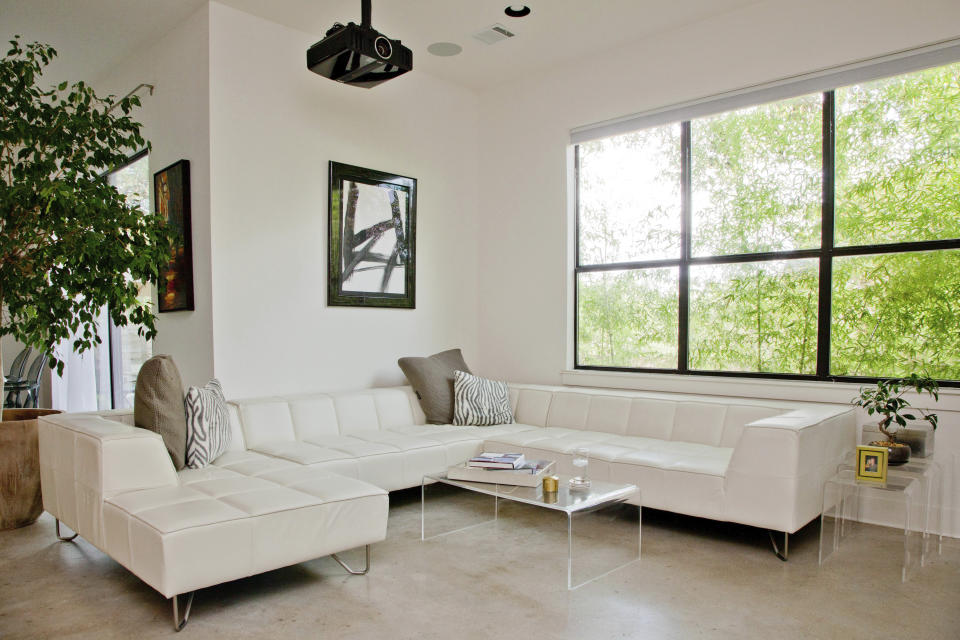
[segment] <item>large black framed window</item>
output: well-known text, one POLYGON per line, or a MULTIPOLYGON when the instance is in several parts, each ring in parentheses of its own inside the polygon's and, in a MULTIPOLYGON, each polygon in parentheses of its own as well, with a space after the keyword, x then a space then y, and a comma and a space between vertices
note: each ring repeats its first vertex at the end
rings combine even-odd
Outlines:
POLYGON ((853 381, 923 372, 958 387, 960 378, 960 62, 674 122, 577 144, 574 152, 576 185, 575 368, 853 381))

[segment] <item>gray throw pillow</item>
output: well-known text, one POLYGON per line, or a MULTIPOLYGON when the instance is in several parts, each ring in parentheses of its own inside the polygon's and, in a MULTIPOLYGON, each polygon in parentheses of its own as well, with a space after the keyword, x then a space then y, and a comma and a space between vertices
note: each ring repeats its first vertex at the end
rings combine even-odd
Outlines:
POLYGON ((231 441, 230 419, 226 400, 218 379, 213 379, 202 388, 190 387, 184 399, 187 429, 186 454, 186 467, 193 469, 199 469, 207 466, 226 451, 231 441))
POLYGON ((177 470, 183 469, 185 462, 186 436, 186 423, 184 411, 184 395, 180 374, 171 356, 167 355, 159 355, 151 358, 144 363, 139 371, 135 387, 134 412, 134 422, 136 426, 150 430, 160 434, 177 470))
POLYGON ((455 371, 470 372, 464 360, 460 349, 452 349, 426 357, 407 357, 398 359, 398 363, 416 393, 428 423, 435 424, 451 424, 453 419, 454 405, 453 383, 455 371))
POLYGON ((508 387, 506 383, 474 376, 462 371, 456 371, 454 385, 455 405, 453 425, 462 425, 487 426, 513 423, 514 419, 510 402, 508 387))

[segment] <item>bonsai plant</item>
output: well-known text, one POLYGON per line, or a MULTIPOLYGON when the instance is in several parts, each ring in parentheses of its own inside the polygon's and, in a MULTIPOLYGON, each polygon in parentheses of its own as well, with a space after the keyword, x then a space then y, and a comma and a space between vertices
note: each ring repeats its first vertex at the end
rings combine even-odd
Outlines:
POLYGON ((851 401, 857 406, 864 408, 870 416, 875 415, 879 416, 878 429, 888 440, 871 442, 870 445, 887 447, 890 451, 890 463, 904 463, 910 459, 910 446, 899 439, 901 432, 906 428, 907 420, 926 420, 936 430, 938 417, 921 409, 912 409, 910 403, 902 396, 912 390, 919 394, 927 393, 938 401, 939 385, 935 380, 915 373, 905 378, 878 381, 874 387, 861 387, 859 396, 851 401))
MULTIPOLYGON (((63 364, 54 349, 60 342, 73 336, 72 348, 80 353, 102 342, 94 322, 105 305, 115 325, 135 324, 148 340, 156 334, 155 317, 149 305, 136 299, 140 282, 155 281, 169 249, 169 236, 159 215, 140 211, 102 177, 104 172, 123 164, 130 153, 148 146, 130 113, 140 102, 135 95, 116 101, 112 96, 100 97, 84 82, 40 88, 43 70, 57 54, 53 47, 38 43, 22 44, 18 35, 0 62, 0 326, 0 337, 9 335, 49 356, 50 366, 62 374, 63 364)), ((24 460, 6 460, 17 447, 4 446, 0 454, 0 464, 23 465, 23 469, 9 478, 3 469, 3 488, 23 482, 31 464, 24 460)), ((22 435, 35 441, 25 449, 36 452, 36 423, 22 435)))

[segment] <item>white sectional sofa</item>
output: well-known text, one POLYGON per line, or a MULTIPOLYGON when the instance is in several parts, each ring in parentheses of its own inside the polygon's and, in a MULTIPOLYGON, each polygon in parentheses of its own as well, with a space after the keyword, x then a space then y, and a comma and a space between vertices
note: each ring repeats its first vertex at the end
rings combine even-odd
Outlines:
POLYGON ((571 472, 570 453, 576 446, 589 448, 591 477, 636 484, 641 490, 637 504, 692 515, 761 527, 789 535, 819 515, 822 484, 854 447, 855 413, 845 406, 579 388, 510 385, 516 423, 490 427, 460 427, 428 424, 410 387, 237 400, 230 403, 232 442, 229 450, 205 470, 175 472, 158 435, 120 423, 132 423, 132 412, 46 416, 39 421, 44 508, 176 603, 177 594, 384 539, 388 491, 421 485, 424 474, 441 471, 486 449, 515 451, 557 460, 561 474, 571 472))

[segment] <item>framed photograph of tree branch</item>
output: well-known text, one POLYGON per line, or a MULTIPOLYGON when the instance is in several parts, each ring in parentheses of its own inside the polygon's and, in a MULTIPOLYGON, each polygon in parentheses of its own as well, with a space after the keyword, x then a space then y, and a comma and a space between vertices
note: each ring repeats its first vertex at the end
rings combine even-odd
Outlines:
POLYGON ((415 308, 415 298, 416 179, 385 172, 330 161, 329 165, 328 270, 328 306, 347 306, 415 308))

